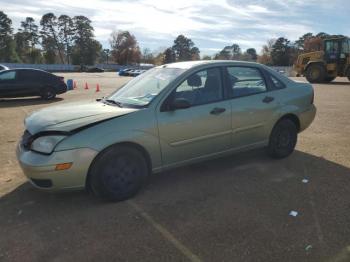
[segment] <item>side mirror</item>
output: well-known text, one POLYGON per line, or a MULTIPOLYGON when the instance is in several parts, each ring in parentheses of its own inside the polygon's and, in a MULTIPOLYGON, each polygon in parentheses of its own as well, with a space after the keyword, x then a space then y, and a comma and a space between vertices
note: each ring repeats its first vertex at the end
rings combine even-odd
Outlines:
POLYGON ((183 98, 177 98, 170 104, 170 108, 171 110, 182 109, 186 109, 190 107, 191 107, 191 105, 189 101, 187 99, 183 98))

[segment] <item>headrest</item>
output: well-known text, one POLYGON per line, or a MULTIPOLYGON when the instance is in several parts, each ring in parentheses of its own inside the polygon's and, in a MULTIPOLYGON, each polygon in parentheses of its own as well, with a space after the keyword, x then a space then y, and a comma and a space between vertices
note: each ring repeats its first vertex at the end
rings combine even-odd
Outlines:
POLYGON ((190 86, 199 87, 203 84, 202 83, 200 76, 196 74, 195 74, 191 75, 191 76, 187 78, 187 84, 190 86))

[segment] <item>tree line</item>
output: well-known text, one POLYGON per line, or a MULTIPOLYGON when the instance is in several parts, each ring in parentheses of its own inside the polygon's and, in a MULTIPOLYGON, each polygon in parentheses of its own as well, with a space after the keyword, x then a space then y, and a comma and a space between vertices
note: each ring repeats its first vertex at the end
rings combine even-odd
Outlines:
POLYGON ((177 36, 172 45, 152 52, 148 47, 141 50, 135 36, 128 31, 112 31, 109 41, 111 48, 103 49, 101 43, 94 38, 94 29, 89 19, 84 16, 77 16, 71 17, 64 14, 57 16, 52 13, 44 14, 38 23, 31 17, 26 17, 19 27, 15 33, 10 19, 4 12, 0 11, 0 62, 25 63, 32 63, 90 65, 97 63, 117 63, 122 65, 143 63, 160 64, 182 61, 219 59, 226 60, 256 61, 267 65, 284 66, 292 65, 299 53, 322 50, 323 39, 331 35, 321 32, 315 35, 309 33, 303 34, 296 42, 283 37, 268 40, 258 55, 255 48, 249 48, 243 51, 237 42, 225 47, 220 51, 212 56, 205 55, 201 57, 199 49, 191 39, 183 35, 177 36))
POLYGON ((146 48, 141 52, 135 37, 127 31, 120 31, 118 32, 113 32, 111 40, 112 53, 114 60, 121 64, 126 64, 129 62, 140 62, 156 64, 162 64, 182 61, 201 60, 236 60, 257 62, 272 66, 289 66, 293 64, 298 55, 306 52, 319 51, 323 50, 323 39, 330 37, 338 37, 343 35, 332 35, 322 32, 315 35, 311 33, 306 33, 300 37, 294 42, 286 38, 282 37, 275 39, 270 39, 262 48, 259 55, 255 48, 249 48, 243 51, 237 43, 224 47, 221 51, 212 56, 204 55, 201 59, 199 48, 195 46, 194 42, 189 38, 183 35, 179 35, 174 41, 171 47, 165 48, 163 52, 152 52, 146 48))
POLYGON ((4 12, 0 11, 0 61, 4 62, 23 63, 42 63, 53 64, 57 63, 78 64, 94 64, 97 59, 102 48, 101 44, 94 38, 94 30, 91 24, 91 20, 84 16, 78 16, 70 17, 64 14, 57 17, 52 13, 48 13, 43 15, 38 25, 32 17, 28 17, 22 22, 16 33, 13 32, 12 21, 4 12))

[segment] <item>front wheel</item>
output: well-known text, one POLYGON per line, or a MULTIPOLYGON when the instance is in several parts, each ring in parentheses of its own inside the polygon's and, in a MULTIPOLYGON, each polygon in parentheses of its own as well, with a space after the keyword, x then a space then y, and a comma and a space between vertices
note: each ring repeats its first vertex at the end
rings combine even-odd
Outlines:
POLYGON ((321 83, 325 80, 325 76, 326 74, 324 66, 323 66, 320 64, 312 64, 310 65, 309 65, 306 71, 306 78, 308 82, 313 83, 321 83))
POLYGON ((148 168, 146 160, 140 152, 133 148, 125 146, 112 146, 101 153, 93 163, 90 171, 88 183, 94 194, 107 200, 114 201, 118 201, 125 200, 132 197, 139 191, 148 175, 148 168))
POLYGON ((284 158, 288 156, 293 152, 297 142, 297 132, 298 134, 297 128, 294 122, 288 119, 282 119, 275 125, 271 133, 269 141, 268 150, 269 155, 274 158, 284 158))

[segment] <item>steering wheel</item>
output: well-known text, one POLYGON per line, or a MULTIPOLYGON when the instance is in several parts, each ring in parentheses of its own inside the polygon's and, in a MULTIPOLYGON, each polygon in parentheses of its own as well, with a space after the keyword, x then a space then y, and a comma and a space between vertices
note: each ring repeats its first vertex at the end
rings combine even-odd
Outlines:
POLYGON ((263 86, 264 85, 264 81, 262 80, 260 80, 256 82, 256 85, 259 86, 263 86))

